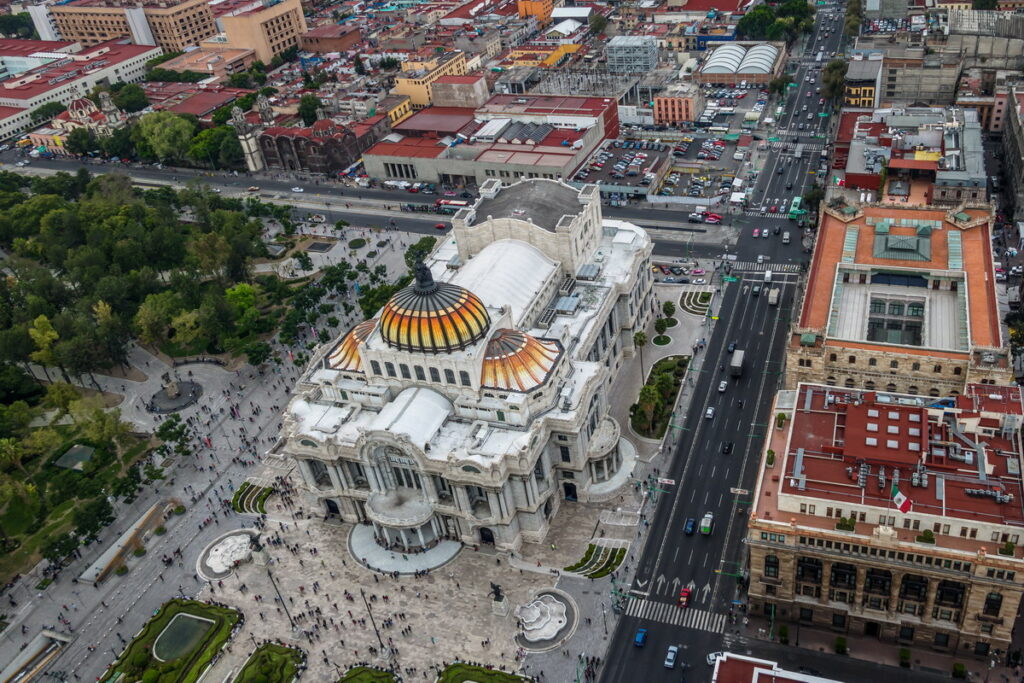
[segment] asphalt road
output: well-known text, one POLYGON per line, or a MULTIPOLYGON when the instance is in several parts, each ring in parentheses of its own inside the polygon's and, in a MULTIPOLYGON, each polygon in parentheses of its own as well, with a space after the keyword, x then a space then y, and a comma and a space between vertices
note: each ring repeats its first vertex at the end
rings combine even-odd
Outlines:
MULTIPOLYGON (((606 656, 601 678, 604 683, 635 681, 709 681, 712 669, 705 664, 706 654, 726 649, 723 637, 730 605, 743 597, 737 590, 737 577, 743 574, 746 558, 743 543, 747 511, 768 424, 772 398, 780 385, 784 347, 801 274, 773 272, 771 287, 780 287, 782 295, 778 306, 770 306, 764 292, 754 297, 753 285, 764 284, 764 274, 752 266, 740 266, 732 273, 739 281, 723 283, 720 316, 706 347, 702 370, 694 380, 696 399, 682 421, 678 446, 659 476, 674 483, 661 483, 656 505, 648 508, 649 539, 637 566, 625 615, 620 619, 606 656), (710 536, 684 534, 687 518, 697 523, 710 511, 715 523, 710 536), (728 346, 732 341, 745 352, 742 376, 730 378, 728 346), (689 669, 663 667, 669 645, 680 647, 679 658, 689 669), (645 647, 634 647, 634 635, 641 626, 649 631, 645 647), (689 607, 676 606, 683 587, 692 590, 689 607), (733 442, 732 453, 723 453, 723 443, 733 442), (705 415, 713 407, 714 417, 705 415)), ((842 21, 823 22, 825 12, 843 12, 834 6, 819 7, 815 34, 807 42, 811 60, 799 60, 780 126, 789 149, 771 149, 754 189, 752 209, 733 221, 740 230, 736 260, 752 265, 760 255, 766 259, 765 269, 779 263, 805 262, 799 227, 780 212, 762 214, 760 208, 786 204, 810 185, 821 157, 818 151, 794 158, 794 136, 807 143, 826 130, 828 118, 818 117, 820 73, 814 72, 815 84, 806 80, 818 51, 839 51, 842 21), (815 125, 800 132, 798 123, 806 121, 805 103, 815 125), (823 23, 835 29, 829 39, 817 40, 823 23), (790 231, 792 242, 785 246, 775 232, 790 231), (752 237, 753 229, 770 231, 769 238, 752 237)))

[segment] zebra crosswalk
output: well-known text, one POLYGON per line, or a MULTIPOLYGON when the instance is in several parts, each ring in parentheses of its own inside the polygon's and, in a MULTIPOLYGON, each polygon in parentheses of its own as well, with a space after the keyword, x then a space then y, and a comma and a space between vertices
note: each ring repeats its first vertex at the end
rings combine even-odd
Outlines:
POLYGON ((674 625, 696 630, 701 630, 719 634, 723 632, 726 621, 726 615, 694 608, 681 608, 674 604, 666 603, 631 597, 626 608, 626 615, 641 619, 674 625))
POLYGON ((798 264, 787 263, 783 264, 777 263, 763 263, 759 264, 755 262, 738 261, 729 263, 733 272, 739 271, 744 272, 763 272, 770 270, 774 273, 795 273, 802 272, 798 264))
POLYGON ((744 215, 751 217, 765 218, 769 217, 782 218, 788 217, 788 208, 783 207, 783 209, 775 212, 762 212, 756 209, 749 209, 744 211, 744 215))
MULTIPOLYGON (((794 146, 796 143, 781 141, 782 140, 769 143, 772 150, 781 150, 788 147, 791 152, 795 150, 794 146)), ((824 148, 824 144, 820 143, 799 143, 802 144, 805 152, 821 152, 824 148)), ((781 130, 775 132, 776 135, 789 137, 788 136, 792 134, 787 130, 781 130)))

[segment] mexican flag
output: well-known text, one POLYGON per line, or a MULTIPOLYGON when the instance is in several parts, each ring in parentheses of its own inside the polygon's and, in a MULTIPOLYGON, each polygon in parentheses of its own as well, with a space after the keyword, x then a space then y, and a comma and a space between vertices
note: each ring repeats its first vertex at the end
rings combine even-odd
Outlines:
POLYGON ((891 495, 893 502, 898 510, 903 513, 910 511, 913 501, 899 491, 897 485, 893 484, 891 491, 891 495))

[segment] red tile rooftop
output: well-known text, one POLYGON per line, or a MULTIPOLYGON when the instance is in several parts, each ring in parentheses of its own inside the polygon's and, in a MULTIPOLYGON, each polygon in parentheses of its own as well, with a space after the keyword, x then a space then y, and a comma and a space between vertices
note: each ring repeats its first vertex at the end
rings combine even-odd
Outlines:
POLYGON ((0 55, 6 56, 25 55, 31 54, 37 52, 63 52, 74 43, 62 41, 25 40, 19 39, 0 39, 0 55))
POLYGON ((493 113, 504 110, 534 113, 585 114, 595 116, 602 113, 611 106, 615 106, 615 99, 591 97, 516 95, 499 94, 491 97, 478 111, 493 113))
POLYGON ((474 120, 476 111, 472 108, 450 107, 427 107, 414 114, 392 128, 396 131, 406 133, 414 132, 433 133, 441 135, 453 134, 474 120))
POLYGON ((399 142, 391 142, 385 141, 379 142, 366 151, 366 155, 414 158, 436 158, 443 153, 446 148, 435 139, 408 137, 399 142))
MULTIPOLYGON (((898 473, 899 490, 912 500, 914 513, 1000 524, 1024 524, 1024 493, 1020 473, 1020 452, 1015 429, 1003 431, 1004 426, 1013 427, 1014 420, 1003 422, 1001 413, 987 414, 983 424, 974 399, 964 398, 965 411, 958 400, 903 396, 802 384, 799 388, 780 474, 779 495, 815 498, 833 503, 893 509, 890 489, 898 473), (867 483, 862 487, 857 478, 863 471, 867 483), (915 474, 920 476, 919 486, 913 484, 915 474)), ((1020 392, 1015 389, 988 404, 989 409, 1016 398, 1010 414, 1021 415, 1020 392)), ((972 385, 968 397, 993 388, 986 385, 972 385)))
POLYGON ((783 669, 775 662, 727 652, 716 661, 711 683, 829 683, 827 679, 789 672, 783 669))
MULTIPOLYGON (((159 49, 155 47, 134 45, 122 39, 101 43, 77 53, 67 53, 67 59, 57 59, 38 67, 17 74, 0 83, 0 95, 7 98, 27 100, 45 93, 70 81, 82 77, 87 72, 102 68, 108 68, 122 62, 159 49), (20 83, 34 76, 36 79, 20 83)), ((30 54, 39 50, 22 50, 11 44, 25 42, 55 46, 69 44, 41 41, 1 40, 0 45, 0 56, 13 56, 30 54)))

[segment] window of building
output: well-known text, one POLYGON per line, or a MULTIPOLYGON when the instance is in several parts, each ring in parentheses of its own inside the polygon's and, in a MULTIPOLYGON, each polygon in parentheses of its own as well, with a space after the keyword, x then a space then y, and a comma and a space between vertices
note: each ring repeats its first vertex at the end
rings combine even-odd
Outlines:
POLYGON ((913 641, 914 637, 914 628, 911 626, 901 626, 898 636, 899 640, 904 641, 913 641))
POLYGON ((933 368, 933 372, 938 373, 940 373, 942 369, 941 365, 936 364, 933 368))
POLYGON ((801 622, 809 623, 813 621, 813 610, 809 608, 800 608, 799 614, 799 618, 801 622))
POLYGON ((989 616, 997 617, 1000 613, 1003 600, 1003 596, 1001 594, 994 592, 989 592, 986 597, 983 608, 983 614, 989 616))
POLYGON ((497 410, 496 413, 497 420, 501 422, 504 422, 506 418, 504 412, 500 410, 497 410))
POLYGON ((848 364, 852 364, 856 363, 856 356, 852 355, 848 356, 848 364))
POLYGON ((771 578, 777 578, 779 571, 779 561, 777 556, 773 555, 767 555, 764 559, 764 576, 771 578))
POLYGON ((371 369, 372 374, 381 375, 381 370, 379 362, 375 360, 370 361, 371 369))
POLYGON ((403 363, 399 365, 400 374, 403 379, 411 379, 410 371, 408 366, 403 363))
POLYGON ((414 366, 414 372, 415 376, 418 381, 425 381, 426 377, 425 376, 424 369, 420 366, 416 365, 418 366, 414 366))
POLYGON ((840 629, 845 628, 847 618, 845 614, 837 612, 833 614, 832 619, 832 624, 834 628, 838 628, 840 629))
POLYGON ((560 458, 563 463, 567 463, 571 462, 571 456, 570 449, 565 446, 559 446, 560 458))
POLYGON ((949 635, 945 633, 936 633, 933 640, 933 644, 937 647, 944 648, 948 647, 949 643, 949 635))
POLYGON ((440 375, 438 369, 434 367, 429 367, 429 373, 431 381, 436 383, 440 383, 440 375))
POLYGON ((837 354, 833 353, 832 353, 829 355, 829 359, 832 363, 833 362, 837 361, 837 354))
POLYGON ((960 375, 962 371, 962 367, 954 367, 953 372, 954 375, 960 375))
POLYGON ((898 361, 894 360, 890 361, 890 368, 892 369, 896 369, 900 366, 899 365, 898 361))
POLYGON ((471 386, 470 376, 469 376, 468 372, 464 371, 459 372, 460 381, 463 386, 471 386))
POLYGON ((393 363, 389 362, 385 362, 385 368, 386 372, 389 377, 396 377, 395 367, 393 363))
POLYGON ((869 358, 868 365, 872 367, 876 366, 877 364, 877 359, 875 358, 869 358))
POLYGON ((444 370, 445 379, 446 383, 451 384, 455 384, 455 375, 453 370, 449 369, 444 370))

